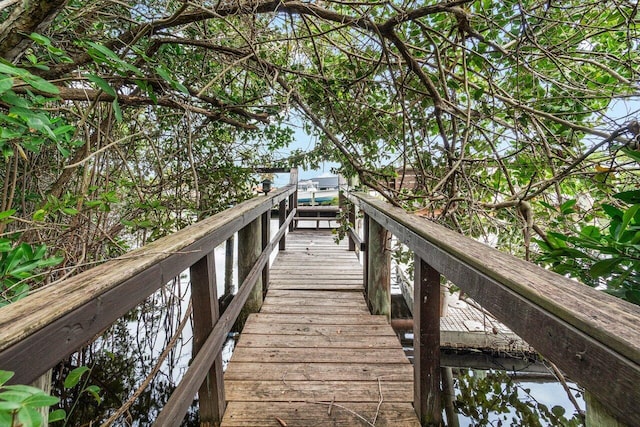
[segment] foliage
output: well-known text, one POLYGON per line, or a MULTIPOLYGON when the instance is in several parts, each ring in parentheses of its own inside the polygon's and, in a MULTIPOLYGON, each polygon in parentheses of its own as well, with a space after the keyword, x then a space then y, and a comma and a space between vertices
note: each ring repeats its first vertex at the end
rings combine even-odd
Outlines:
MULTIPOLYGON (((612 195, 616 205, 604 203, 600 206, 606 217, 606 225, 588 225, 576 224, 576 228, 569 233, 549 232, 546 241, 537 241, 544 253, 537 260, 544 265, 548 265, 556 272, 580 279, 584 283, 594 287, 603 287, 607 292, 640 305, 640 190, 631 190, 612 195)), ((574 212, 576 201, 572 200, 563 204, 563 214, 567 215, 574 212)))
MULTIPOLYGON (((6 385, 7 381, 14 375, 12 372, 4 371, 0 371, 0 424, 4 426, 40 427, 43 422, 43 417, 39 409, 50 407, 58 403, 59 398, 50 396, 41 390, 37 388, 24 385, 6 385)), ((56 410, 51 413, 48 418, 49 422, 53 422, 63 420, 65 416, 65 412, 61 410, 56 410)))
POLYGON ((564 408, 560 406, 549 407, 537 401, 531 394, 531 390, 523 387, 507 373, 503 371, 492 371, 485 375, 478 375, 472 371, 466 371, 456 377, 459 393, 454 404, 457 411, 471 420, 474 426, 501 426, 505 425, 516 426, 561 426, 566 427, 583 425, 580 415, 576 413, 569 418, 564 408))
POLYGON ((46 257, 47 248, 46 245, 42 245, 34 247, 26 243, 15 244, 11 239, 4 238, 0 238, 0 307, 4 306, 10 303, 18 300, 26 296, 32 287, 34 280, 37 284, 37 272, 52 266, 58 265, 62 261, 62 257, 46 257))

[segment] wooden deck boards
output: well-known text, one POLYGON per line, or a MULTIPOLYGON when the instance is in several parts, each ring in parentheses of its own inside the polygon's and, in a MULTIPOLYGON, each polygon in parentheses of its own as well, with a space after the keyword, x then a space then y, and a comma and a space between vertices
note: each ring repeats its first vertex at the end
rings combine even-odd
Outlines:
POLYGON ((413 407, 413 371, 395 334, 384 316, 370 316, 362 294, 362 269, 355 255, 347 251, 346 244, 336 246, 329 232, 296 231, 288 236, 287 250, 279 254, 271 270, 269 289, 261 312, 249 317, 225 374, 225 387, 228 404, 222 426, 352 426, 374 424, 378 426, 419 426, 413 407))

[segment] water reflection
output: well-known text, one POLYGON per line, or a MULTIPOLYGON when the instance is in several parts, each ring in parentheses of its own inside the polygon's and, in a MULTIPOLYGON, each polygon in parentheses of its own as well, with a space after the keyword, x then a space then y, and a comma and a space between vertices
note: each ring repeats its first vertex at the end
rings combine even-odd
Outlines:
MULTIPOLYGON (((78 352, 54 370, 52 394, 61 397, 61 406, 69 415, 66 426, 102 425, 133 396, 137 397, 121 410, 122 415, 113 421, 113 425, 140 426, 149 425, 153 422, 173 391, 186 370, 191 356, 192 323, 190 317, 188 278, 185 274, 163 287, 120 319, 92 343, 78 352), (64 379, 70 370, 83 365, 90 368, 89 375, 85 375, 77 387, 70 390, 63 388, 64 379), (97 385, 100 389, 100 402, 83 390, 89 385, 97 385), (167 347, 170 341, 175 341, 175 346, 167 347)), ((182 425, 198 426, 197 407, 194 401, 182 425)))

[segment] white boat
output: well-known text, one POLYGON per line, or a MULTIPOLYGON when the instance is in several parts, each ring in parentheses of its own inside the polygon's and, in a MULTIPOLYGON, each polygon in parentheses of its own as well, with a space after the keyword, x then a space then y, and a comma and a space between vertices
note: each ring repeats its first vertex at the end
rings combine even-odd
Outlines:
POLYGON ((327 203, 338 197, 338 192, 337 177, 335 177, 336 184, 333 187, 332 183, 322 183, 325 186, 321 186, 322 181, 318 180, 320 178, 330 178, 328 177, 320 177, 316 179, 301 181, 298 184, 298 204, 305 205, 305 204, 312 205, 317 205, 323 203, 327 203))

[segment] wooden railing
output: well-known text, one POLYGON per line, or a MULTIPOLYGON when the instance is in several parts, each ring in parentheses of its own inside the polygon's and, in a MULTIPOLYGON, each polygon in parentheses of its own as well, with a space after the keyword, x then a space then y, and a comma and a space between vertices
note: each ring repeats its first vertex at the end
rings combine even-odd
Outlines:
POLYGON ((186 373, 155 422, 159 426, 179 426, 197 392, 199 396, 201 422, 215 424, 219 422, 224 411, 224 393, 220 352, 225 340, 241 311, 259 308, 268 282, 269 256, 276 246, 285 249, 285 234, 295 215, 297 172, 294 168, 291 174, 292 185, 250 200, 129 253, 120 259, 107 262, 62 282, 44 288, 0 310, 0 369, 15 372, 13 383, 30 383, 87 343, 161 287, 185 270, 190 268, 194 329, 194 357, 186 373), (225 242, 237 232, 239 243, 238 270, 240 286, 237 293, 222 315, 219 314, 214 257, 214 248, 225 242), (279 206, 280 228, 272 239, 268 236, 271 208, 279 206), (287 198, 291 207, 285 214, 287 198))
MULTIPOLYGON (((417 217, 363 193, 346 193, 345 197, 352 203, 347 206, 356 206, 364 213, 365 289, 370 307, 375 314, 390 314, 390 295, 388 270, 390 233, 415 253, 414 304, 414 406, 423 425, 439 424, 440 420, 439 320, 440 310, 440 279, 442 275, 455 284, 583 387, 618 420, 632 426, 640 426, 640 307, 631 304, 477 242, 429 221, 417 217)), ((351 242, 352 251, 361 243, 351 242)), ((349 218, 355 218, 354 211, 346 213, 349 218)))

